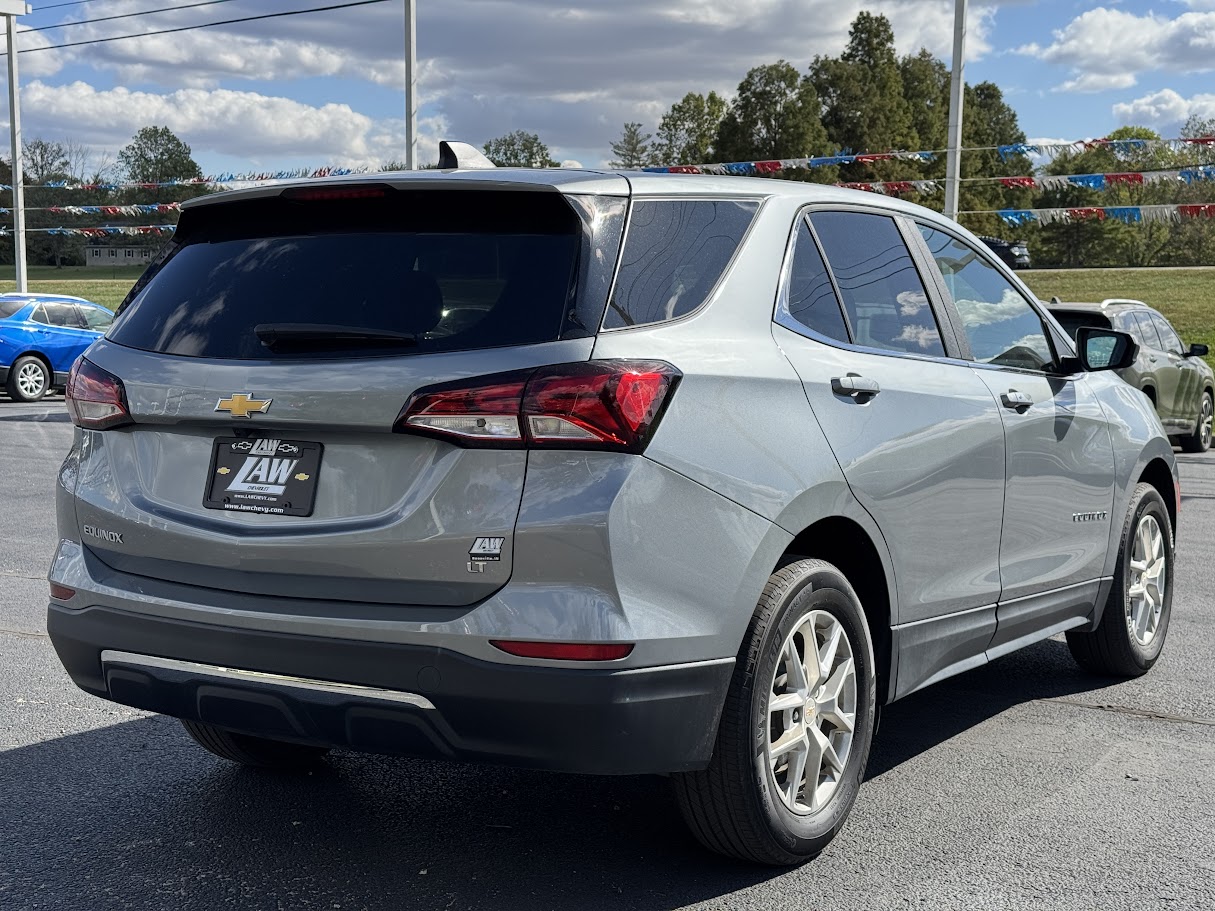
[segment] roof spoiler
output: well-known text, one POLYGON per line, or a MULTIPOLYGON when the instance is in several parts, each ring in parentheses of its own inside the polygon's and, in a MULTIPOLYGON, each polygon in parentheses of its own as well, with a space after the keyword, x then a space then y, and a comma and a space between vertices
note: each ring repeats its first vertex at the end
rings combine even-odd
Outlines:
POLYGON ((438 168, 443 170, 462 169, 492 169, 497 166, 471 144, 454 141, 439 141, 439 157, 438 168))
POLYGON ((1133 305, 1146 306, 1146 304, 1142 301, 1134 299, 1122 298, 1108 298, 1101 301, 1100 305, 1103 309, 1109 305, 1118 304, 1129 304, 1133 305))

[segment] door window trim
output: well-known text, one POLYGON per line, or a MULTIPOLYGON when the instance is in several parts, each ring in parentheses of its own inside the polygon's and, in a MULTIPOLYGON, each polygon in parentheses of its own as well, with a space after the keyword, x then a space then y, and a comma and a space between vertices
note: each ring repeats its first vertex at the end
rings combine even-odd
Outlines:
POLYGON ((908 241, 906 215, 884 207, 850 203, 821 203, 808 204, 799 208, 791 226, 782 264, 772 318, 774 323, 796 334, 841 350, 915 360, 969 365, 973 361, 963 356, 956 336, 953 322, 942 318, 941 299, 934 291, 937 278, 925 279, 923 256, 917 256, 917 248, 908 241), (905 352, 856 344, 854 329, 832 268, 811 218, 813 214, 822 212, 878 215, 892 219, 905 244, 924 289, 945 350, 945 355, 905 352), (806 223, 826 270, 849 337, 847 341, 823 335, 799 322, 782 309, 782 303, 787 300, 788 286, 799 226, 802 221, 806 223))
POLYGON ((1057 370, 1061 362, 1060 349, 1061 340, 1054 327, 1054 320, 1048 319, 1043 308, 1033 295, 1027 295, 1020 282, 1001 260, 976 246, 949 226, 914 217, 908 219, 912 224, 923 251, 931 263, 934 282, 945 306, 950 313, 956 314, 958 327, 963 328, 961 317, 939 267, 919 229, 922 226, 946 235, 970 249, 983 261, 994 268, 1010 285, 1037 316, 1042 325, 1043 333, 1051 350, 1055 370, 1038 370, 1001 364, 992 364, 978 361, 974 357, 964 330, 960 334, 965 346, 966 356, 965 360, 975 368, 1004 371, 1020 374, 1058 378, 1070 376, 1057 370))

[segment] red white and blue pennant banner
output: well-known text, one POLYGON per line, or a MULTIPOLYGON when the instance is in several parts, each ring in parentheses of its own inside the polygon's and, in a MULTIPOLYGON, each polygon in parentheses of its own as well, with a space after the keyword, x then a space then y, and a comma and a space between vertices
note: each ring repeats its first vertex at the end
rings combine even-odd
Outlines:
MULTIPOLYGON (((39 228, 26 228, 24 233, 43 233, 51 235, 72 236, 80 236, 98 238, 120 235, 125 236, 152 235, 162 235, 174 233, 176 227, 172 225, 146 225, 140 226, 67 227, 39 228)), ((13 232, 6 226, 0 226, 0 237, 12 236, 13 232)))
MULTIPOLYGON (((1008 226, 1019 227, 1036 224, 1044 225, 1096 220, 1115 220, 1129 224, 1163 222, 1177 222, 1183 219, 1202 218, 1215 219, 1215 204, 1197 204, 1193 205, 1153 205, 1141 206, 1011 209, 1000 210, 996 213, 1008 226)), ((985 211, 971 211, 963 214, 991 214, 985 211)))

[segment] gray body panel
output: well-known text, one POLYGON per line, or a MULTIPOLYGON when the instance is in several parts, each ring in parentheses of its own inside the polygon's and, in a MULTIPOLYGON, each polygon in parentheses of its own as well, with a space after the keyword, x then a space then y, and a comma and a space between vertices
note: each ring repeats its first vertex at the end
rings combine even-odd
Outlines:
MULTIPOLYGON (((1131 491, 1155 462, 1177 483, 1176 466, 1164 428, 1145 397, 1109 373, 1067 377, 974 364, 926 250, 911 249, 946 340, 948 356, 938 358, 859 348, 774 323, 793 224, 804 207, 876 210, 946 227, 982 250, 981 243, 931 212, 898 200, 788 182, 695 176, 506 170, 342 178, 306 186, 356 182, 643 197, 750 197, 763 204, 724 276, 700 307, 676 319, 542 345, 349 361, 220 361, 152 354, 101 340, 87 358, 124 382, 135 425, 108 431, 80 431, 60 474, 57 507, 61 540, 49 578, 80 593, 74 604, 228 630, 431 647, 485 662, 576 669, 584 663, 517 658, 492 646, 493 639, 634 644, 612 668, 642 669, 734 660, 763 587, 801 534, 823 520, 846 519, 871 546, 888 599, 887 699, 902 695, 1053 633, 1097 622, 1117 559, 1118 540, 1131 491), (419 387, 522 368, 612 358, 664 360, 682 376, 643 454, 537 449, 468 449, 439 440, 390 432, 403 404, 419 387), (303 518, 221 512, 201 506, 212 440, 239 430, 325 444, 315 512, 303 518), (246 421, 215 413, 217 399, 241 392, 274 400, 273 408, 246 421), (867 401, 834 392, 831 380, 851 373, 875 380, 882 391, 867 401), (500 560, 470 572, 469 545, 484 535, 505 538, 500 560), (1009 388, 1031 395, 1032 405, 1019 412, 1000 403, 1009 388), (121 535, 121 545, 83 532, 85 525, 121 535)), ((274 186, 208 198, 197 206, 280 192, 274 186)), ((1011 270, 999 272, 1030 298, 1011 270)))

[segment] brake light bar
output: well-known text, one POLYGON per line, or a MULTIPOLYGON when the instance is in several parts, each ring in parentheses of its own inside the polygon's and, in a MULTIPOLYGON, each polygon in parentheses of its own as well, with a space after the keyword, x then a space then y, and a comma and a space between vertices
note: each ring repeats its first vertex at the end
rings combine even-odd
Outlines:
POLYGON ((78 427, 94 430, 106 430, 133 422, 128 406, 124 387, 121 380, 81 356, 76 361, 71 369, 65 393, 66 403, 72 422, 78 427))
POLYGON ((552 366, 470 379, 421 389, 406 403, 393 428, 397 432, 431 435, 466 446, 601 449, 640 453, 654 432, 681 374, 673 365, 659 361, 602 360, 552 366))
POLYGON ((387 189, 384 185, 375 184, 367 186, 350 185, 327 187, 305 188, 295 188, 284 190, 281 194, 281 198, 298 201, 323 201, 376 198, 381 198, 386 195, 387 189))

